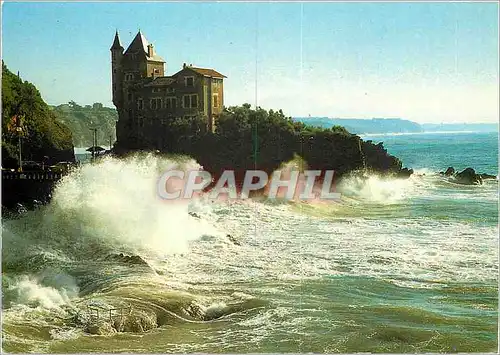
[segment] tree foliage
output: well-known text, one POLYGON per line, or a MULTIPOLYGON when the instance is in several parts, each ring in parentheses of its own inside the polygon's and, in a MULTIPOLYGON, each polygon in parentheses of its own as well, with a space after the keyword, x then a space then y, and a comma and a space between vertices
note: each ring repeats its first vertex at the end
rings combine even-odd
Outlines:
POLYGON ((2 167, 17 167, 18 141, 18 132, 11 128, 13 117, 22 117, 22 130, 23 134, 22 145, 23 160, 29 160, 42 161, 45 156, 49 156, 49 163, 64 160, 74 160, 71 130, 58 120, 43 100, 39 92, 34 85, 26 81, 22 81, 18 76, 9 71, 2 60, 2 167))
MULTIPOLYGON (((398 171, 401 164, 397 158, 391 156, 380 146, 362 141, 359 136, 349 133, 344 127, 336 126, 329 128, 314 127, 294 121, 280 110, 276 111, 272 110, 267 111, 259 107, 253 110, 249 104, 225 108, 217 120, 215 133, 208 132, 206 120, 202 117, 192 118, 179 118, 168 121, 164 127, 167 144, 161 149, 171 153, 190 155, 196 159, 208 170, 217 175, 228 169, 234 170, 238 180, 242 179, 246 170, 253 169, 261 169, 269 173, 277 169, 284 162, 292 160, 296 156, 303 157, 310 169, 325 170, 335 170, 338 175, 366 167, 381 171, 398 171), (369 158, 365 160, 365 148, 369 158)), ((153 149, 154 142, 144 142, 143 149, 153 149)))
POLYGON ((53 106, 52 109, 57 118, 69 127, 73 135, 73 144, 77 147, 89 147, 93 145, 93 135, 92 128, 97 128, 97 145, 109 146, 110 136, 113 143, 116 139, 115 126, 118 116, 116 110, 113 108, 104 107, 101 103, 95 103, 92 105, 81 106, 74 101, 71 101, 66 104, 62 104, 57 106, 53 106))

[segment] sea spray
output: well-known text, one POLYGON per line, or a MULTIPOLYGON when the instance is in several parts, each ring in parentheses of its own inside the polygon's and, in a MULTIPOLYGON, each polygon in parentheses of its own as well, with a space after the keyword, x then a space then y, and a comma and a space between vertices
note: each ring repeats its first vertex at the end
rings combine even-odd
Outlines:
POLYGON ((156 178, 161 170, 171 167, 191 169, 200 167, 194 161, 183 158, 166 159, 151 155, 135 155, 123 160, 107 158, 95 164, 86 164, 75 170, 61 180, 54 191, 51 203, 36 210, 26 212, 21 218, 4 221, 2 228, 3 256, 2 260, 3 270, 13 277, 4 275, 4 307, 20 304, 36 307, 52 308, 66 304, 81 291, 88 295, 114 280, 111 276, 104 276, 112 270, 118 273, 122 272, 117 266, 108 268, 104 273, 99 268, 86 266, 87 262, 106 262, 108 256, 123 253, 127 255, 140 255, 144 259, 161 259, 177 253, 187 253, 189 241, 200 237, 204 234, 219 233, 210 223, 192 218, 188 213, 188 202, 181 204, 167 204, 157 197, 154 190, 156 178))
POLYGON ((70 299, 76 296, 77 287, 68 275, 61 274, 60 277, 68 277, 68 284, 64 285, 60 284, 54 287, 50 286, 42 285, 38 278, 31 276, 25 275, 8 280, 3 286, 4 292, 3 298, 4 306, 9 307, 16 304, 20 304, 33 307, 54 308, 58 308, 63 305, 69 303, 70 299))
POLYGON ((161 258, 173 253, 187 252, 187 242, 199 237, 204 233, 215 232, 215 229, 191 218, 187 213, 188 201, 175 204, 165 203, 155 195, 155 182, 159 173, 169 166, 187 169, 198 167, 194 161, 180 161, 166 160, 150 155, 131 157, 125 160, 107 158, 95 164, 86 164, 61 180, 57 186, 50 204, 38 210, 30 212, 24 219, 6 222, 4 226, 4 247, 11 251, 7 256, 15 257, 28 254, 38 248, 71 258, 83 256, 104 256, 108 253, 125 253, 139 255, 150 258, 161 258))
MULTIPOLYGON (((155 193, 155 182, 161 172, 169 168, 191 170, 200 168, 196 162, 182 157, 167 159, 152 155, 135 155, 122 160, 107 157, 94 164, 85 164, 64 177, 57 185, 50 204, 3 223, 3 305, 6 310, 7 327, 22 327, 29 318, 31 326, 47 327, 51 323, 50 338, 59 338, 59 334, 81 334, 67 329, 73 327, 97 333, 112 329, 119 331, 145 331, 162 324, 183 321, 212 319, 240 309, 232 307, 207 315, 205 309, 214 309, 206 306, 193 316, 189 312, 198 296, 179 290, 172 290, 166 282, 166 277, 160 277, 153 268, 169 257, 185 258, 191 242, 203 239, 203 235, 212 235, 228 244, 226 235, 207 219, 194 217, 188 214, 190 200, 173 204, 162 201, 155 193), (121 324, 116 324, 116 312, 110 319, 111 323, 104 319, 95 324, 90 320, 87 308, 99 303, 103 309, 131 309, 121 324)), ((198 214, 210 215, 210 205, 198 200, 194 202, 198 214)), ((9 341, 18 342, 12 332, 6 331, 9 341)), ((217 302, 205 297, 204 305, 217 302)))
POLYGON ((413 192, 414 182, 414 178, 403 179, 388 177, 384 177, 374 174, 369 174, 357 172, 347 176, 343 177, 337 185, 338 191, 346 196, 361 199, 367 202, 386 203, 393 203, 403 199, 413 192))

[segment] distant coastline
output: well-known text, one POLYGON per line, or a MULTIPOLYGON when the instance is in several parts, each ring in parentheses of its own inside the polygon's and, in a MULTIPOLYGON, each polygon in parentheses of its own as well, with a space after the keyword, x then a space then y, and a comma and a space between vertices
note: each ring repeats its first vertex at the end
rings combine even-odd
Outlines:
POLYGON ((439 124, 429 123, 419 123, 399 118, 376 118, 370 119, 340 118, 318 117, 294 117, 294 121, 302 122, 307 125, 316 126, 324 128, 330 128, 334 126, 340 126, 344 127, 350 132, 359 135, 392 134, 441 133, 455 133, 498 132, 499 128, 498 123, 443 123, 439 124))
POLYGON ((433 131, 411 132, 398 132, 376 133, 362 133, 357 135, 361 137, 361 138, 365 137, 380 136, 402 136, 433 134, 460 134, 483 133, 498 133, 498 130, 494 131, 492 130, 490 131, 433 131))

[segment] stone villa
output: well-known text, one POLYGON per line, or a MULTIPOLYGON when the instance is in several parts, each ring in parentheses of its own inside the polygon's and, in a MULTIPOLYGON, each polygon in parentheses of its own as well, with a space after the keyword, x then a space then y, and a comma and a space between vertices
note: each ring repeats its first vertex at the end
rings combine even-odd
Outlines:
POLYGON ((112 78, 112 98, 118 112, 118 120, 116 126, 117 143, 122 146, 152 148, 161 150, 165 145, 165 124, 170 120, 181 117, 188 118, 199 116, 206 118, 207 122, 207 129, 213 131, 215 127, 215 119, 222 111, 224 103, 223 82, 225 76, 212 69, 202 68, 184 64, 181 70, 170 76, 165 76, 165 60, 156 53, 153 47, 139 31, 129 46, 126 50, 122 47, 117 31, 111 48, 112 78))

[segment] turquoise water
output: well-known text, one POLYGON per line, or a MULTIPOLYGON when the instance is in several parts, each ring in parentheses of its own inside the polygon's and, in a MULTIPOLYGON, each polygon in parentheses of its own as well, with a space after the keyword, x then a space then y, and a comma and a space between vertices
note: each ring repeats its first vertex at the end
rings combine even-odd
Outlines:
MULTIPOLYGON (((120 161, 107 158, 95 165, 86 164, 59 184, 50 205, 3 223, 3 350, 11 352, 391 352, 399 353, 496 351, 498 346, 498 181, 489 179, 481 186, 461 186, 433 173, 454 166, 457 170, 470 166, 480 172, 498 174, 497 135, 459 133, 369 137, 383 143, 389 151, 402 159, 405 166, 416 168, 416 174, 406 181, 376 177, 348 178, 336 185, 343 198, 340 202, 282 203, 259 201, 214 202, 204 199, 182 204, 170 204, 156 198, 153 187, 160 172, 175 162, 150 156, 120 161), (99 324, 107 335, 88 335, 89 305, 129 309, 125 315, 101 316, 99 324), (108 257, 118 253, 141 256, 150 266, 130 265, 108 257), (187 211, 196 212, 202 219, 191 218, 187 211), (240 244, 234 244, 226 236, 229 232, 240 244)), ((182 162, 185 170, 197 166, 195 162, 182 162)))
POLYGON ((444 171, 448 166, 452 166, 457 170, 462 170, 470 166, 482 173, 498 175, 498 132, 478 133, 462 132, 458 133, 426 133, 399 135, 381 135, 361 136, 366 140, 370 139, 376 142, 384 142, 384 147, 392 154, 400 158, 406 166, 418 169, 425 168, 440 171, 444 171))

